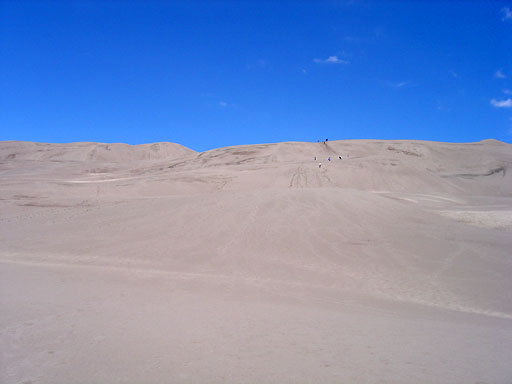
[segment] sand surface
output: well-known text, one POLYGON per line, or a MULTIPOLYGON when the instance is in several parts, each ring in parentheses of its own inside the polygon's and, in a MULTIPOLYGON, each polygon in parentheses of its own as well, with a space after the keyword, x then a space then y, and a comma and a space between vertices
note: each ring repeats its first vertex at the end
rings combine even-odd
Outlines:
POLYGON ((0 383, 310 383, 512 383, 512 145, 493 140, 464 144, 412 141, 351 140, 322 143, 296 142, 229 147, 198 153, 175 143, 137 145, 85 143, 57 144, 0 141, 0 383))

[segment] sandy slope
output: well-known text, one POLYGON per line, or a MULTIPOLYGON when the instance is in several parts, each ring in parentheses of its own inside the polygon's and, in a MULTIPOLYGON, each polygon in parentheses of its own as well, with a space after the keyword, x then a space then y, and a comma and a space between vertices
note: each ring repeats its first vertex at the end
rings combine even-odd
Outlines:
POLYGON ((198 153, 170 142, 137 146, 92 143, 50 144, 15 142, 0 142, 0 327, 0 381, 5 383, 202 382, 270 383, 349 382, 382 383, 510 383, 512 379, 512 172, 512 145, 491 140, 467 144, 408 141, 353 140, 324 143, 284 143, 229 147, 198 153))

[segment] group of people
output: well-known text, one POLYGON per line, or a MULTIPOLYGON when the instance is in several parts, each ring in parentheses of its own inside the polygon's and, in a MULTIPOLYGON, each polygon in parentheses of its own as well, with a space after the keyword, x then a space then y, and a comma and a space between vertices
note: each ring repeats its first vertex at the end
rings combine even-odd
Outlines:
MULTIPOLYGON (((341 160, 343 159, 343 156, 342 155, 338 155, 338 159, 341 160)), ((318 164, 319 169, 320 167, 321 169, 322 164, 320 161, 318 164)), ((326 159, 330 162, 331 161, 331 157, 330 156, 326 159)), ((317 156, 316 157, 315 155, 314 160, 317 161, 317 156)), ((347 156, 348 158, 348 155, 347 156)))
MULTIPOLYGON (((327 148, 331 148, 327 146, 328 139, 327 137, 324 141, 323 139, 323 144, 325 144, 327 148)), ((338 155, 338 159, 341 160, 343 159, 343 157, 342 155, 338 155)), ((321 168, 323 163, 319 162, 318 165, 319 168, 321 168)), ((330 156, 326 159, 330 162, 331 162, 331 158, 330 156)), ((314 160, 317 161, 317 156, 316 157, 315 155, 314 160)), ((319 143, 322 141, 320 140, 316 141, 319 143)), ((348 153, 346 156, 349 157, 348 153)))

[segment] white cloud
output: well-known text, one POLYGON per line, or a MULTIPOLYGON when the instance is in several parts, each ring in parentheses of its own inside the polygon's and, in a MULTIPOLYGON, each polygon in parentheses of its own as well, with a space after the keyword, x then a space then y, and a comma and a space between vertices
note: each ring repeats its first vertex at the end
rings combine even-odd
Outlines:
POLYGON ((389 81, 385 83, 387 84, 385 85, 395 88, 401 88, 412 84, 411 83, 410 81, 405 81, 395 82, 389 81))
POLYGON ((512 95, 512 90, 508 89, 503 89, 503 93, 508 95, 512 95))
POLYGON ((217 104, 221 107, 227 107, 228 105, 229 104, 223 101, 221 101, 217 104))
POLYGON ((508 78, 507 77, 502 71, 501 69, 500 69, 496 71, 494 75, 495 78, 504 79, 508 78))
POLYGON ((501 9, 501 11, 503 14, 502 22, 508 19, 511 19, 512 21, 512 11, 509 7, 505 7, 501 9))
POLYGON ((507 98, 509 99, 501 100, 491 99, 490 104, 497 108, 512 108, 512 100, 511 98, 507 98))
POLYGON ((336 56, 330 56, 326 59, 320 59, 316 58, 313 60, 315 63, 332 64, 348 64, 350 63, 346 60, 341 59, 336 56))

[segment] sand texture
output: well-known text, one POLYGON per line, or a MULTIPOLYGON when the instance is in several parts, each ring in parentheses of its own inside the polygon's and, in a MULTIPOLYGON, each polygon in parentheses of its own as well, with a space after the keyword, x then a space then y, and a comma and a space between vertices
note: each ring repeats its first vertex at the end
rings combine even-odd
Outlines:
POLYGON ((512 145, 492 140, 463 144, 416 141, 347 140, 324 143, 295 142, 227 147, 199 153, 172 142, 140 145, 86 143, 54 144, 0 141, 0 383, 387 383, 512 384, 512 145))

